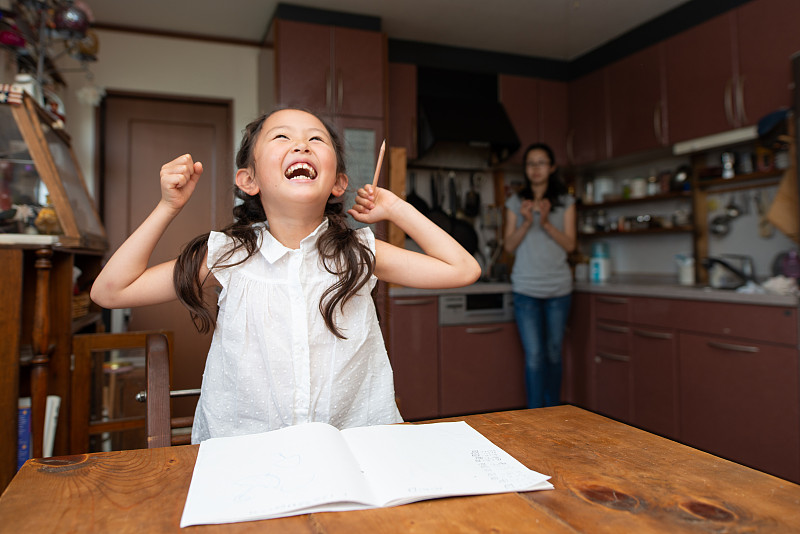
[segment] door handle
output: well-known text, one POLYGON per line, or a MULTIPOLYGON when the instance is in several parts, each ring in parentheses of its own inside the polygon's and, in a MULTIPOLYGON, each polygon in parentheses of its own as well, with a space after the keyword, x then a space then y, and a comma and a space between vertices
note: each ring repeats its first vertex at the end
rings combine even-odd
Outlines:
POLYGON ((673 338, 673 335, 671 333, 663 332, 658 332, 633 329, 634 334, 644 337, 656 339, 661 339, 668 340, 673 338))
POLYGON ((605 359, 624 362, 630 362, 630 357, 626 355, 622 355, 601 351, 597 351, 597 356, 594 360, 598 363, 600 363, 601 359, 605 359))
POLYGON ((393 303, 400 306, 414 306, 425 305, 434 303, 435 300, 431 298, 423 298, 421 299, 411 299, 397 300, 393 303))
POLYGON ((597 328, 605 331, 617 333, 627 333, 630 331, 628 327, 619 326, 611 325, 603 323, 597 323, 597 328))
POLYGON ((757 353, 760 351, 759 347, 733 344, 721 342, 711 341, 706 342, 710 347, 738 352, 753 353, 757 353))
POLYGON ((488 334, 500 332, 502 331, 502 327, 473 327, 465 329, 467 334, 488 334))

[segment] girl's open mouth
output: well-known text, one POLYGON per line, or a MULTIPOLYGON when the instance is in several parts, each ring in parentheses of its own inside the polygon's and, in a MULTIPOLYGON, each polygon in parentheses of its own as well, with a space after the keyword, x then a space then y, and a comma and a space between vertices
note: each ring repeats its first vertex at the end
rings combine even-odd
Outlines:
POLYGON ((309 164, 304 162, 299 162, 291 165, 285 170, 285 177, 290 180, 299 179, 313 180, 316 178, 317 174, 316 170, 309 164))

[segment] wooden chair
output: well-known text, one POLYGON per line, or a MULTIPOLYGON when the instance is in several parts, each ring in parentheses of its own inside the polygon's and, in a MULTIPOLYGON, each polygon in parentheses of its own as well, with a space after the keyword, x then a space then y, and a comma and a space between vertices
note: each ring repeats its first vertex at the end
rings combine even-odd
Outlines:
POLYGON ((104 353, 119 350, 139 358, 146 353, 146 345, 148 334, 159 334, 171 348, 173 341, 172 332, 160 330, 119 333, 80 334, 73 336, 73 353, 74 357, 71 381, 69 412, 69 449, 71 454, 89 453, 91 436, 109 433, 129 434, 140 428, 143 435, 146 419, 140 410, 139 415, 119 417, 109 405, 116 403, 136 406, 135 395, 145 384, 143 369, 138 368, 128 375, 128 380, 120 381, 121 376, 112 369, 105 369, 107 362, 104 353), (106 378, 110 384, 104 389, 106 378))
POLYGON ((171 342, 164 333, 152 333, 147 335, 146 342, 146 390, 141 392, 137 396, 138 402, 146 402, 146 430, 147 448, 165 447, 190 443, 190 434, 173 434, 172 429, 191 427, 194 417, 171 417, 171 397, 196 396, 200 394, 200 389, 176 390, 171 390, 170 379, 170 352, 171 342))

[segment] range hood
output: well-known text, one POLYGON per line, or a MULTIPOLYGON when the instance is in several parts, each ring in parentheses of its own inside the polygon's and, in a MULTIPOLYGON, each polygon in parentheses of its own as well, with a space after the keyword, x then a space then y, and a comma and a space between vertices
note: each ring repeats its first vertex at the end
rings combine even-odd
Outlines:
POLYGON ((493 166, 503 161, 519 149, 520 141, 503 106, 499 101, 497 76, 493 74, 481 74, 425 68, 420 68, 418 76, 418 149, 420 161, 428 161, 435 164, 447 159, 452 165, 454 159, 464 164, 471 158, 469 165, 493 166))

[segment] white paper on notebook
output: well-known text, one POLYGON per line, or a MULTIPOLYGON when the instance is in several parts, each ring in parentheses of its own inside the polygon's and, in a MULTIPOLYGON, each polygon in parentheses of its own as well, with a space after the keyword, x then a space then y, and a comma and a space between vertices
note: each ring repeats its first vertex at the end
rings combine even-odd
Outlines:
POLYGON ((553 489, 548 476, 530 470, 464 422, 444 422, 418 425, 382 425, 341 430, 323 423, 310 423, 259 434, 205 440, 200 446, 180 527, 274 518, 323 511, 340 511, 392 506, 439 497, 553 489))

